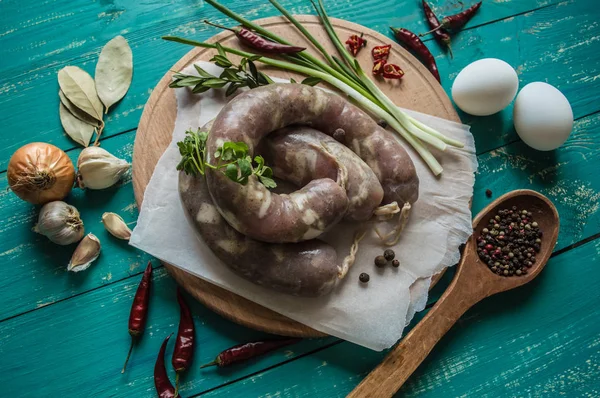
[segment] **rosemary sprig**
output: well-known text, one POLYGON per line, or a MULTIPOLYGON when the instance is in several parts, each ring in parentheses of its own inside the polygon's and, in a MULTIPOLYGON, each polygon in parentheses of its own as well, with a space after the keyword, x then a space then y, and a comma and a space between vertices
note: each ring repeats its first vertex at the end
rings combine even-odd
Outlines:
POLYGON ((168 87, 174 88, 192 87, 192 93, 201 93, 213 88, 221 88, 229 84, 226 91, 226 96, 232 95, 241 87, 255 88, 264 85, 274 83, 267 75, 259 71, 253 63, 261 57, 257 55, 243 58, 237 66, 234 66, 232 62, 228 59, 225 52, 221 46, 217 44, 219 54, 214 56, 211 60, 218 66, 224 68, 222 72, 219 76, 212 75, 197 65, 194 66, 199 76, 185 74, 178 72, 173 75, 173 80, 168 87))
POLYGON ((206 162, 206 142, 209 132, 197 130, 198 131, 187 130, 185 139, 177 143, 182 159, 175 169, 186 172, 186 174, 195 176, 199 174, 204 175, 207 167, 216 170, 225 169, 224 174, 233 181, 241 184, 246 185, 250 176, 254 175, 258 178, 260 182, 268 188, 275 188, 277 185, 273 179, 273 173, 271 168, 265 165, 263 156, 255 156, 253 160, 248 154, 248 147, 246 143, 242 142, 226 142, 219 148, 215 152, 214 157, 219 162, 215 165, 206 162))

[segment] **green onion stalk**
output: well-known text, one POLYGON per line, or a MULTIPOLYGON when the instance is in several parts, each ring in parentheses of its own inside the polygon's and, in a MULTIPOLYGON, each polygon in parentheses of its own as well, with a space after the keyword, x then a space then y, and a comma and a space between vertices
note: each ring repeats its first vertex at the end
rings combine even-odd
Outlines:
MULTIPOLYGON (((438 161, 424 144, 424 142, 441 151, 446 150, 448 145, 455 147, 464 147, 461 142, 447 137, 430 127, 416 120, 399 109, 363 71, 358 63, 347 51, 335 32, 324 8, 322 0, 318 0, 318 5, 311 1, 331 40, 345 62, 327 53, 323 46, 286 10, 275 0, 269 0, 321 53, 328 64, 303 51, 293 56, 287 56, 285 61, 262 56, 257 61, 270 66, 295 72, 323 80, 346 94, 365 110, 382 119, 411 145, 426 163, 434 175, 440 175, 443 170, 438 161)), ((226 15, 237 21, 243 26, 279 43, 290 45, 289 42, 227 8, 214 0, 204 0, 226 15)), ((189 45, 207 48, 217 48, 216 45, 177 37, 165 36, 163 39, 189 45)), ((243 57, 257 57, 253 53, 222 46, 223 51, 243 57)))

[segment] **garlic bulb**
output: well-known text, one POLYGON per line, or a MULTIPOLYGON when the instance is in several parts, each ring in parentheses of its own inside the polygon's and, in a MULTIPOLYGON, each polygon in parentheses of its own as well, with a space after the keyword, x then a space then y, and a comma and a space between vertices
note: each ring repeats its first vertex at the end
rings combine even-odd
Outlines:
POLYGON ((109 233, 117 238, 124 240, 129 240, 132 232, 127 226, 124 220, 117 213, 107 212, 102 215, 102 222, 109 233))
POLYGON ((67 268, 68 271, 77 272, 86 270, 99 256, 101 247, 99 239, 91 233, 88 233, 79 244, 73 254, 67 268))
POLYGON ((78 169, 78 181, 80 188, 99 189, 105 189, 117 183, 121 177, 129 168, 130 164, 124 160, 114 156, 107 151, 101 148, 95 146, 91 146, 84 149, 79 156, 77 165, 78 169))
POLYGON ((81 240, 84 234, 84 226, 82 221, 76 208, 61 201, 54 201, 44 205, 40 211, 37 223, 33 230, 47 237, 53 242, 60 245, 67 245, 81 240))

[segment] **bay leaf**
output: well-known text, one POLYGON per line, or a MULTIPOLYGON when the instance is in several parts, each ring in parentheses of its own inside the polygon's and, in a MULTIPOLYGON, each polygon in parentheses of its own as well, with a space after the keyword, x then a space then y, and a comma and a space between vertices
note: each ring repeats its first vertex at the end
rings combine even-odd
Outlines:
POLYGON ((80 120, 94 126, 99 126, 99 121, 92 116, 83 111, 75 106, 72 102, 68 100, 62 91, 63 90, 59 90, 59 95, 60 101, 68 110, 71 114, 80 120))
POLYGON ((62 126, 69 137, 85 147, 87 147, 95 130, 95 126, 89 124, 79 119, 72 114, 62 102, 59 104, 59 114, 62 126))
POLYGON ((120 100, 125 95, 129 88, 132 80, 133 66, 132 51, 127 41, 124 37, 119 35, 108 42, 101 51, 95 72, 95 82, 98 95, 108 112, 108 108, 120 100))
POLYGON ((60 88, 64 94, 75 106, 88 114, 98 120, 102 120, 103 112, 103 106, 97 94, 95 86, 94 79, 86 72, 80 68, 75 66, 67 66, 58 71, 58 80, 60 88))

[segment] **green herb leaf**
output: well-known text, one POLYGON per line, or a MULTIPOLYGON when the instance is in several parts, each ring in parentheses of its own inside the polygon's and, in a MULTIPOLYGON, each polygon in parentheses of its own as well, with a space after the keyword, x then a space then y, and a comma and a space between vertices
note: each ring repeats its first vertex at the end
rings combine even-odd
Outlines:
POLYGON ((215 45, 217 50, 219 54, 220 55, 226 58, 226 53, 223 48, 221 44, 217 42, 215 45))
POLYGON ((322 79, 314 77, 307 77, 300 83, 303 84, 311 86, 314 86, 322 81, 322 79))
POLYGON ((243 79, 238 76, 238 72, 236 69, 228 68, 226 70, 225 68, 219 77, 220 78, 229 81, 233 82, 236 81, 243 81, 243 79))
POLYGON ((296 80, 292 78, 290 78, 290 83, 295 84, 297 84, 296 80))
POLYGON ((219 88, 224 87, 227 82, 228 81, 217 78, 211 78, 213 79, 208 79, 203 82, 202 85, 209 88, 219 88))
POLYGON ((226 96, 229 96, 236 92, 240 85, 236 83, 231 83, 228 87, 226 91, 226 96))
POLYGON ((277 186, 276 182, 271 178, 263 175, 259 176, 258 177, 260 182, 268 188, 276 188, 277 186))
POLYGON ((221 148, 221 160, 225 161, 229 161, 234 160, 245 157, 248 152, 248 147, 246 143, 242 142, 225 142, 221 148))
POLYGON ((254 62, 249 59, 248 62, 249 69, 252 76, 255 80, 255 81, 258 80, 258 71, 256 66, 254 62))
POLYGON ((249 57, 248 56, 248 60, 253 62, 258 60, 263 56, 259 55, 254 55, 249 57))
POLYGON ((258 75, 258 83, 262 85, 274 84, 272 83, 274 83, 272 79, 267 75, 261 72, 259 72, 258 75))
POLYGON ((240 180, 243 181, 245 180, 247 182, 248 178, 252 173, 253 171, 250 158, 246 157, 247 158, 239 159, 237 160, 237 164, 240 171, 240 180))
POLYGON ((209 73, 199 66, 195 64, 194 63, 194 67, 200 76, 207 78, 210 78, 215 77, 209 73))
POLYGON ((230 179, 235 182, 239 182, 238 179, 238 169, 237 165, 232 163, 232 164, 227 165, 225 172, 225 175, 230 179))
POLYGON ((232 66, 233 65, 225 56, 219 55, 215 55, 210 61, 215 63, 218 66, 224 68, 228 68, 232 66))
POLYGON ((192 90, 193 93, 201 93, 209 90, 211 87, 199 85, 196 85, 192 90))
POLYGON ((186 174, 191 175, 204 174, 205 166, 205 146, 208 135, 208 132, 196 131, 188 130, 183 141, 178 142, 177 145, 182 158, 176 168, 178 170, 184 171, 186 174))

